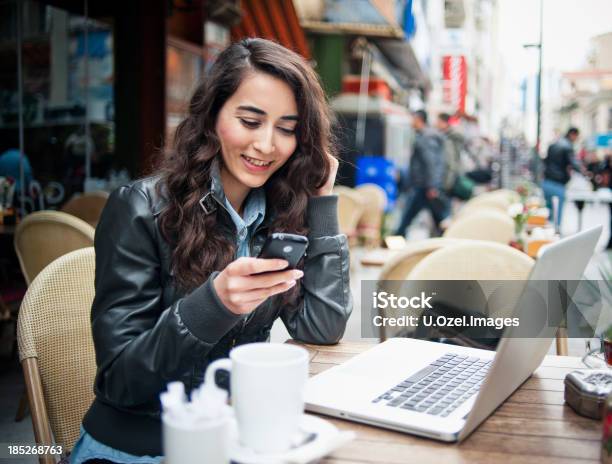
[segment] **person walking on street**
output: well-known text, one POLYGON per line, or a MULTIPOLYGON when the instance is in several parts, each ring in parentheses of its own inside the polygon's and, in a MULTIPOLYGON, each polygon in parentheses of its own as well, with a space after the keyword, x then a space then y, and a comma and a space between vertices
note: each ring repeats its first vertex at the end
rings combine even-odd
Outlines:
POLYGON ((570 171, 573 169, 582 173, 583 169, 574 157, 574 150, 573 145, 579 137, 579 131, 576 127, 571 127, 563 138, 550 145, 547 152, 547 156, 544 161, 544 179, 542 183, 542 187, 547 205, 552 215, 553 209, 552 197, 557 196, 559 200, 556 222, 556 227, 560 226, 565 196, 565 187, 570 179, 570 171))
POLYGON ((444 137, 444 151, 446 166, 446 170, 443 183, 444 189, 450 196, 458 178, 462 174, 461 163, 461 152, 465 144, 465 140, 463 136, 450 125, 450 115, 446 113, 440 113, 436 123, 436 127, 444 137))
POLYGON ((407 202, 396 235, 405 235, 406 230, 419 212, 426 207, 430 210, 438 233, 441 221, 448 215, 446 197, 443 191, 443 182, 446 169, 445 157, 443 151, 443 139, 441 135, 427 125, 427 113, 423 110, 419 110, 413 113, 412 125, 416 133, 409 168, 408 179, 410 188, 407 202))

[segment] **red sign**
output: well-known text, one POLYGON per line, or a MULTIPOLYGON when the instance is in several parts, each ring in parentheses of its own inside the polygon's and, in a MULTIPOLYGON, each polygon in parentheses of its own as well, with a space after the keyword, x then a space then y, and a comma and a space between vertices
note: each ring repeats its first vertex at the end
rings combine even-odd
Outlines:
POLYGON ((458 112, 465 113, 465 100, 467 92, 467 68, 465 56, 459 55, 447 55, 443 57, 442 69, 443 87, 443 102, 449 104, 458 112))

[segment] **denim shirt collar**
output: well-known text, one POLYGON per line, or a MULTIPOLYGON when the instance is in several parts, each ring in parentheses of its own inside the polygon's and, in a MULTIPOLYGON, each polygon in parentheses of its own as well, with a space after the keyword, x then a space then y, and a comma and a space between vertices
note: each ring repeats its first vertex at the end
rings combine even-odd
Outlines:
POLYGON ((262 223, 265 216, 266 199, 263 189, 259 188, 251 191, 245 200, 243 218, 236 212, 226 197, 226 209, 229 213, 231 218, 234 223, 239 234, 244 234, 245 237, 248 233, 247 229, 251 231, 251 233, 262 223))
POLYGON ((211 214, 220 204, 229 214, 237 229, 240 230, 244 227, 251 227, 254 223, 256 228, 262 222, 265 216, 266 204, 266 199, 265 192, 263 188, 252 189, 245 201, 244 210, 244 219, 236 212, 225 195, 221 179, 219 162, 216 158, 211 162, 210 175, 211 181, 210 190, 201 198, 200 202, 205 214, 211 214))

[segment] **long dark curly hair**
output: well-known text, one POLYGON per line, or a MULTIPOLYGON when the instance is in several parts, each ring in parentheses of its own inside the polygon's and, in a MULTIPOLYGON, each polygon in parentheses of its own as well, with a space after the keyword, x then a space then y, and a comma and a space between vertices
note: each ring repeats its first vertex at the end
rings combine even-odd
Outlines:
POLYGON ((172 248, 172 268, 178 286, 187 291, 201 285, 214 270, 221 270, 234 259, 236 247, 232 229, 225 228, 220 225, 232 223, 224 208, 218 208, 214 214, 204 214, 199 201, 210 187, 211 162, 217 157, 221 163, 221 146, 215 130, 216 120, 223 105, 234 94, 245 77, 251 72, 264 72, 287 83, 293 91, 297 104, 299 120, 296 129, 297 149, 285 164, 271 176, 264 186, 267 200, 267 215, 273 217, 270 231, 307 234, 306 212, 307 202, 325 183, 332 167, 327 155, 336 156, 331 130, 331 114, 317 75, 301 56, 269 40, 254 38, 232 44, 219 55, 210 71, 198 85, 190 102, 187 118, 177 126, 172 145, 159 165, 162 177, 158 184, 159 192, 167 198, 168 206, 160 213, 160 227, 162 235, 172 248))

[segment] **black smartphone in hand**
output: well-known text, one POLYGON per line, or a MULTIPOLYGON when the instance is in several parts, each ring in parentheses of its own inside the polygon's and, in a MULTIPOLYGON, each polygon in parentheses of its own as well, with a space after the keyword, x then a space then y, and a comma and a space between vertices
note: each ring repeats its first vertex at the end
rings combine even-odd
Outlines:
POLYGON ((304 236, 295 234, 283 233, 274 233, 268 236, 258 257, 263 258, 283 259, 289 262, 288 268, 295 268, 305 253, 308 245, 308 239, 304 236))

